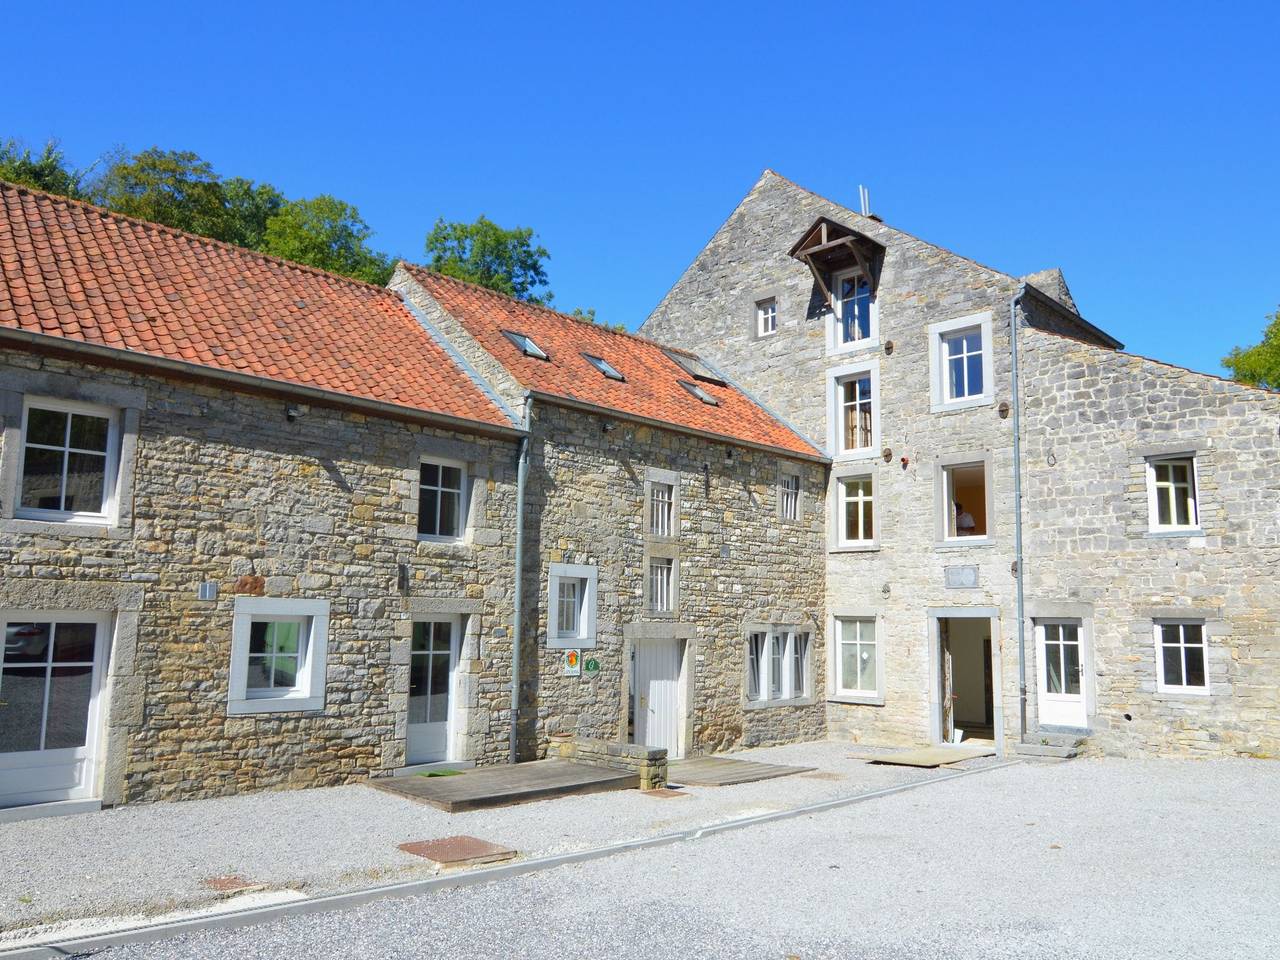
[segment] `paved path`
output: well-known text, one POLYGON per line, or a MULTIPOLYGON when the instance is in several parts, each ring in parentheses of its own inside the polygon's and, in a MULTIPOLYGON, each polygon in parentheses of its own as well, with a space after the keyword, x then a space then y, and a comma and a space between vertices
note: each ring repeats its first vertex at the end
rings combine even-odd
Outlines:
POLYGON ((1280 764, 1254 761, 1191 762, 1111 760, 1009 767, 827 812, 500 882, 232 931, 211 931, 167 942, 119 948, 100 955, 105 960, 314 957, 338 960, 436 956, 504 960, 516 957, 581 958, 839 958, 992 960, 996 958, 1195 958, 1273 960, 1280 942, 1280 827, 1274 803, 1280 792, 1280 764))

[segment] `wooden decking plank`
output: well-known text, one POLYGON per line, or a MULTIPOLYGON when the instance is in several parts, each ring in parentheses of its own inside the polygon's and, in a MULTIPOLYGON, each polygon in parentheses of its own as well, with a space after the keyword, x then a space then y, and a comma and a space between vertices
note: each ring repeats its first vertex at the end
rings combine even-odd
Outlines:
POLYGON ((640 780, 637 774, 560 760, 545 760, 526 763, 482 768, 454 777, 427 777, 413 776, 389 778, 370 781, 370 785, 382 790, 435 806, 450 813, 529 802, 560 796, 591 793, 639 787, 640 780))

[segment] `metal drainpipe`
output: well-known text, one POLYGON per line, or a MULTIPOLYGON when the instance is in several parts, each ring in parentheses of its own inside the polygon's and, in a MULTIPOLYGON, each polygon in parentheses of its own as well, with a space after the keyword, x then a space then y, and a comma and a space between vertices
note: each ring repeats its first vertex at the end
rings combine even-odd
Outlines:
POLYGON ((1022 473, 1020 419, 1020 396, 1018 350, 1018 308, 1027 289, 1024 283, 1010 302, 1011 375, 1015 511, 1014 517, 1016 608, 1018 648, 1018 673, 1020 708, 1019 742, 1026 742, 1027 726, 1027 706, 1024 577, 1022 514, 1022 473))
POLYGON ((517 478, 517 492, 515 546, 515 567, 511 694, 511 718, 509 738, 509 763, 517 763, 518 723, 520 700, 521 653, 523 629, 524 533, 525 499, 530 443, 529 433, 533 401, 531 394, 526 393, 524 400, 523 428, 526 432, 520 441, 517 478))

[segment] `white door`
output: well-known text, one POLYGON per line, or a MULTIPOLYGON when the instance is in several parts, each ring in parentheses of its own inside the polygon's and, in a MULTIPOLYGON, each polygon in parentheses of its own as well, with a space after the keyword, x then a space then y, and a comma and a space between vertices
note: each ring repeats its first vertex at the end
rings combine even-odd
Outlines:
POLYGON ((1047 622, 1037 623, 1036 630, 1038 670, 1039 720, 1040 725, 1059 726, 1083 729, 1087 727, 1087 714, 1079 624, 1074 622, 1047 622))
POLYGON ((635 662, 635 742, 657 748, 666 748, 669 759, 680 756, 680 679, 683 642, 678 640, 644 640, 637 643, 635 662))
POLYGON ((71 612, 3 611, 0 616, 5 641, 0 661, 0 807, 92 797, 96 789, 96 754, 102 668, 107 644, 107 616, 71 612))
POLYGON ((455 617, 429 621, 416 621, 413 626, 410 656, 410 681, 407 738, 407 762, 413 764, 449 760, 456 668, 460 643, 460 623, 455 617))

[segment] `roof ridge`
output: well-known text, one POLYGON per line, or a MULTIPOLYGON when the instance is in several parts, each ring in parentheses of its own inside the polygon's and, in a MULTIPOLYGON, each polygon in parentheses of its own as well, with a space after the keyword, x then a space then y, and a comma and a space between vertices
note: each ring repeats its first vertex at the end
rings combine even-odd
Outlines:
POLYGON ((398 261, 411 271, 418 271, 511 303, 521 308, 536 310, 563 319, 588 326, 593 329, 604 333, 623 337, 666 350, 701 359, 698 354, 680 348, 676 348, 630 331, 617 329, 543 305, 529 302, 470 281, 461 280, 431 268, 403 260, 398 261))
POLYGON ((252 257, 299 271, 338 281, 353 286, 395 298, 394 292, 385 287, 363 281, 217 239, 155 222, 120 213, 90 202, 37 189, 26 185, 0 180, 0 190, 8 189, 42 199, 77 207, 119 221, 136 226, 158 230, 178 238, 252 257))

